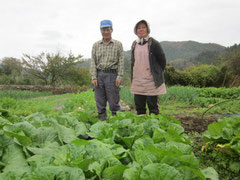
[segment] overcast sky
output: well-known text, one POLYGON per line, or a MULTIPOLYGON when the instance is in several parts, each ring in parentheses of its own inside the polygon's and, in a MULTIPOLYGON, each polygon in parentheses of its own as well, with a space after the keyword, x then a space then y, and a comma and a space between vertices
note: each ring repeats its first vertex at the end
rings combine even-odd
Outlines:
POLYGON ((94 42, 101 39, 100 29, 100 21, 104 19, 110 19, 113 23, 113 32, 112 37, 122 42, 125 51, 130 49, 133 40, 137 38, 133 31, 134 25, 140 20, 144 19, 149 22, 151 30, 151 36, 160 41, 181 41, 192 40, 204 43, 216 43, 225 46, 230 46, 236 43, 240 43, 240 0, 125 0, 42 0, 0 0, 0 58, 7 57, 21 58, 23 54, 37 55, 43 52, 49 52, 54 53, 59 51, 66 54, 72 51, 74 55, 82 55, 86 58, 90 58, 92 46, 94 42))

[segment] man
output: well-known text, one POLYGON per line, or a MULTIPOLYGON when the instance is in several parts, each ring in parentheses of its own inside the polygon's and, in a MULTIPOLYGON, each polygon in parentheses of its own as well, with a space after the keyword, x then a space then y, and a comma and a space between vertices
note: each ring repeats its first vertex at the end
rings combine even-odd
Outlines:
POLYGON ((99 41, 95 42, 92 49, 91 67, 90 71, 92 78, 92 82, 94 86, 95 96, 96 106, 97 104, 98 117, 102 120, 107 120, 106 105, 108 100, 110 110, 112 111, 112 115, 116 115, 116 112, 120 110, 120 104, 119 106, 120 96, 120 89, 119 87, 121 83, 123 75, 124 67, 124 60, 122 42, 112 39, 112 31, 113 33, 112 22, 109 20, 104 20, 100 22, 100 30, 103 38, 99 41))

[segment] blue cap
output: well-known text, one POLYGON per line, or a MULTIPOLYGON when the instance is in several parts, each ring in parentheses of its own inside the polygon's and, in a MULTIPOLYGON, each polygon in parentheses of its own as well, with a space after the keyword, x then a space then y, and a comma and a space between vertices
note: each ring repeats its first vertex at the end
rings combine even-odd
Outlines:
POLYGON ((110 20, 102 20, 100 23, 100 28, 108 27, 112 27, 112 21, 110 20))

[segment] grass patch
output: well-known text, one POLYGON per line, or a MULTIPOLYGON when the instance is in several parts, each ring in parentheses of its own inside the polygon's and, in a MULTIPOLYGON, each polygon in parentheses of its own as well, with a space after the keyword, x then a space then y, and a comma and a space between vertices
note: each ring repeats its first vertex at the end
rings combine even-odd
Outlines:
POLYGON ((18 116, 27 116, 34 113, 39 112, 40 112, 46 115, 51 115, 71 112, 76 111, 84 111, 91 112, 91 114, 97 113, 96 112, 96 107, 94 97, 94 93, 90 90, 76 94, 70 94, 54 95, 45 97, 41 97, 29 99, 22 100, 17 98, 18 99, 16 99, 9 97, 1 98, 0 104, 0 108, 8 110, 11 114, 18 116))
POLYGON ((193 151, 199 162, 201 168, 212 167, 218 172, 220 180, 238 180, 239 178, 240 161, 239 156, 235 155, 237 154, 228 153, 216 150, 216 148, 214 147, 210 147, 209 146, 208 151, 202 151, 201 149, 205 144, 204 138, 202 134, 195 132, 190 133, 192 134, 188 134, 192 139, 192 143, 191 145, 193 149, 193 151))
MULTIPOLYGON (((167 94, 159 95, 159 104, 161 113, 170 115, 173 114, 182 114, 182 113, 190 115, 195 114, 200 115, 205 112, 208 108, 212 108, 208 111, 208 114, 240 114, 240 99, 236 101, 236 97, 240 98, 240 94, 232 96, 230 97, 235 97, 235 99, 224 99, 224 97, 229 98, 231 93, 236 92, 236 88, 231 89, 221 88, 221 93, 219 96, 219 90, 216 90, 216 88, 197 88, 193 87, 175 86, 167 87, 167 94), (227 95, 223 93, 225 89, 228 92, 227 95), (225 102, 218 105, 216 104, 221 102, 225 102), (213 108, 210 107, 214 106, 213 108)), ((134 100, 134 95, 130 93, 130 89, 125 87, 121 89, 120 95, 122 100, 128 104, 133 108, 135 107, 134 100)))
POLYGON ((22 100, 25 99, 29 99, 39 97, 48 96, 52 95, 52 92, 48 92, 44 91, 43 92, 37 91, 29 91, 25 90, 27 91, 15 90, 1 90, 0 93, 0 99, 3 98, 12 98, 18 100, 18 99, 22 100))

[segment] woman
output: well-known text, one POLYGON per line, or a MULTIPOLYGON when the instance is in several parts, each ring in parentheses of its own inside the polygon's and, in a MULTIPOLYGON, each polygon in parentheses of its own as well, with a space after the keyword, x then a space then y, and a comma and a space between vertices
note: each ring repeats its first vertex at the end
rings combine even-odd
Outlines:
POLYGON ((137 114, 140 115, 146 114, 146 104, 148 105, 149 113, 159 114, 158 95, 166 94, 166 89, 164 77, 164 69, 166 65, 166 59, 163 51, 159 42, 151 37, 149 37, 150 29, 148 24, 145 20, 141 20, 135 25, 134 29, 134 33, 138 36, 137 40, 133 42, 131 50, 131 77, 132 81, 131 88, 131 93, 134 94, 134 99, 136 107, 137 114))

